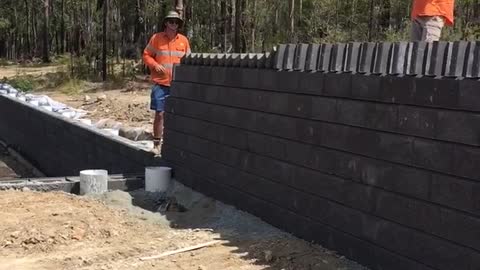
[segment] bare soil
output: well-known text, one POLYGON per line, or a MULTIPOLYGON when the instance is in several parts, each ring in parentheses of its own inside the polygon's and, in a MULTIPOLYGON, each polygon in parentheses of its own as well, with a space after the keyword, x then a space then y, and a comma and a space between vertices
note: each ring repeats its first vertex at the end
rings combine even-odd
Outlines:
MULTIPOLYGON (((2 218, 0 225, 0 269, 82 269, 86 270, 109 269, 218 269, 247 269, 251 270, 272 269, 363 270, 364 268, 330 251, 291 236, 278 230, 250 215, 181 187, 176 193, 178 201, 186 205, 187 212, 178 212, 175 208, 163 214, 151 212, 131 205, 132 197, 124 192, 117 191, 95 198, 87 198, 59 192, 45 193, 26 191, 0 191, 0 214, 2 218), (208 242, 220 239, 218 244, 193 251, 173 255, 159 259, 143 261, 139 258, 160 254, 164 252, 208 242)), ((132 194, 137 201, 147 197, 144 191, 137 191, 132 194)))

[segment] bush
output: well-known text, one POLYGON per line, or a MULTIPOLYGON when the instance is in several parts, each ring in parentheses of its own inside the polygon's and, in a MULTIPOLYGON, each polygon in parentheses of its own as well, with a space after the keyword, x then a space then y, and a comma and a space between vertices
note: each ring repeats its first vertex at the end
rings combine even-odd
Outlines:
POLYGON ((18 90, 24 91, 25 92, 32 91, 35 87, 35 83, 32 77, 30 76, 23 76, 19 77, 15 77, 7 80, 6 82, 18 90))

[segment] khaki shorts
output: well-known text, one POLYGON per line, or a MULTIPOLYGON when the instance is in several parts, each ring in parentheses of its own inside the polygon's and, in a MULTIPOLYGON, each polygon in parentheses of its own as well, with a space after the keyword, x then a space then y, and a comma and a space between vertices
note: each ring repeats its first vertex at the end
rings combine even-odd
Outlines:
POLYGON ((425 41, 430 42, 439 40, 441 36, 441 33, 445 23, 443 16, 419 16, 413 20, 412 24, 411 33, 411 37, 412 41, 425 41))

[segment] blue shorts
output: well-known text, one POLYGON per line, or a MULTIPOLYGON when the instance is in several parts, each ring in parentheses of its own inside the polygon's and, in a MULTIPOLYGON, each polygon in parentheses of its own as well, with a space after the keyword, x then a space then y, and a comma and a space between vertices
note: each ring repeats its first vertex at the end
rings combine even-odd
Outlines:
POLYGON ((163 112, 165 108, 165 103, 166 99, 170 94, 170 87, 155 84, 152 89, 151 94, 151 100, 150 109, 155 111, 158 112, 163 112))

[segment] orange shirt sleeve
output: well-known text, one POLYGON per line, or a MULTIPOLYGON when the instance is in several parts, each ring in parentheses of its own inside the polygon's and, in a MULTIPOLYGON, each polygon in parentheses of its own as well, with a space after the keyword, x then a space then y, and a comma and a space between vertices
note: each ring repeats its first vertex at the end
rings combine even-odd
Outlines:
POLYGON ((155 60, 155 55, 156 57, 157 50, 155 46, 155 39, 156 35, 153 35, 145 48, 143 52, 143 60, 146 65, 151 69, 154 69, 158 64, 155 60))

